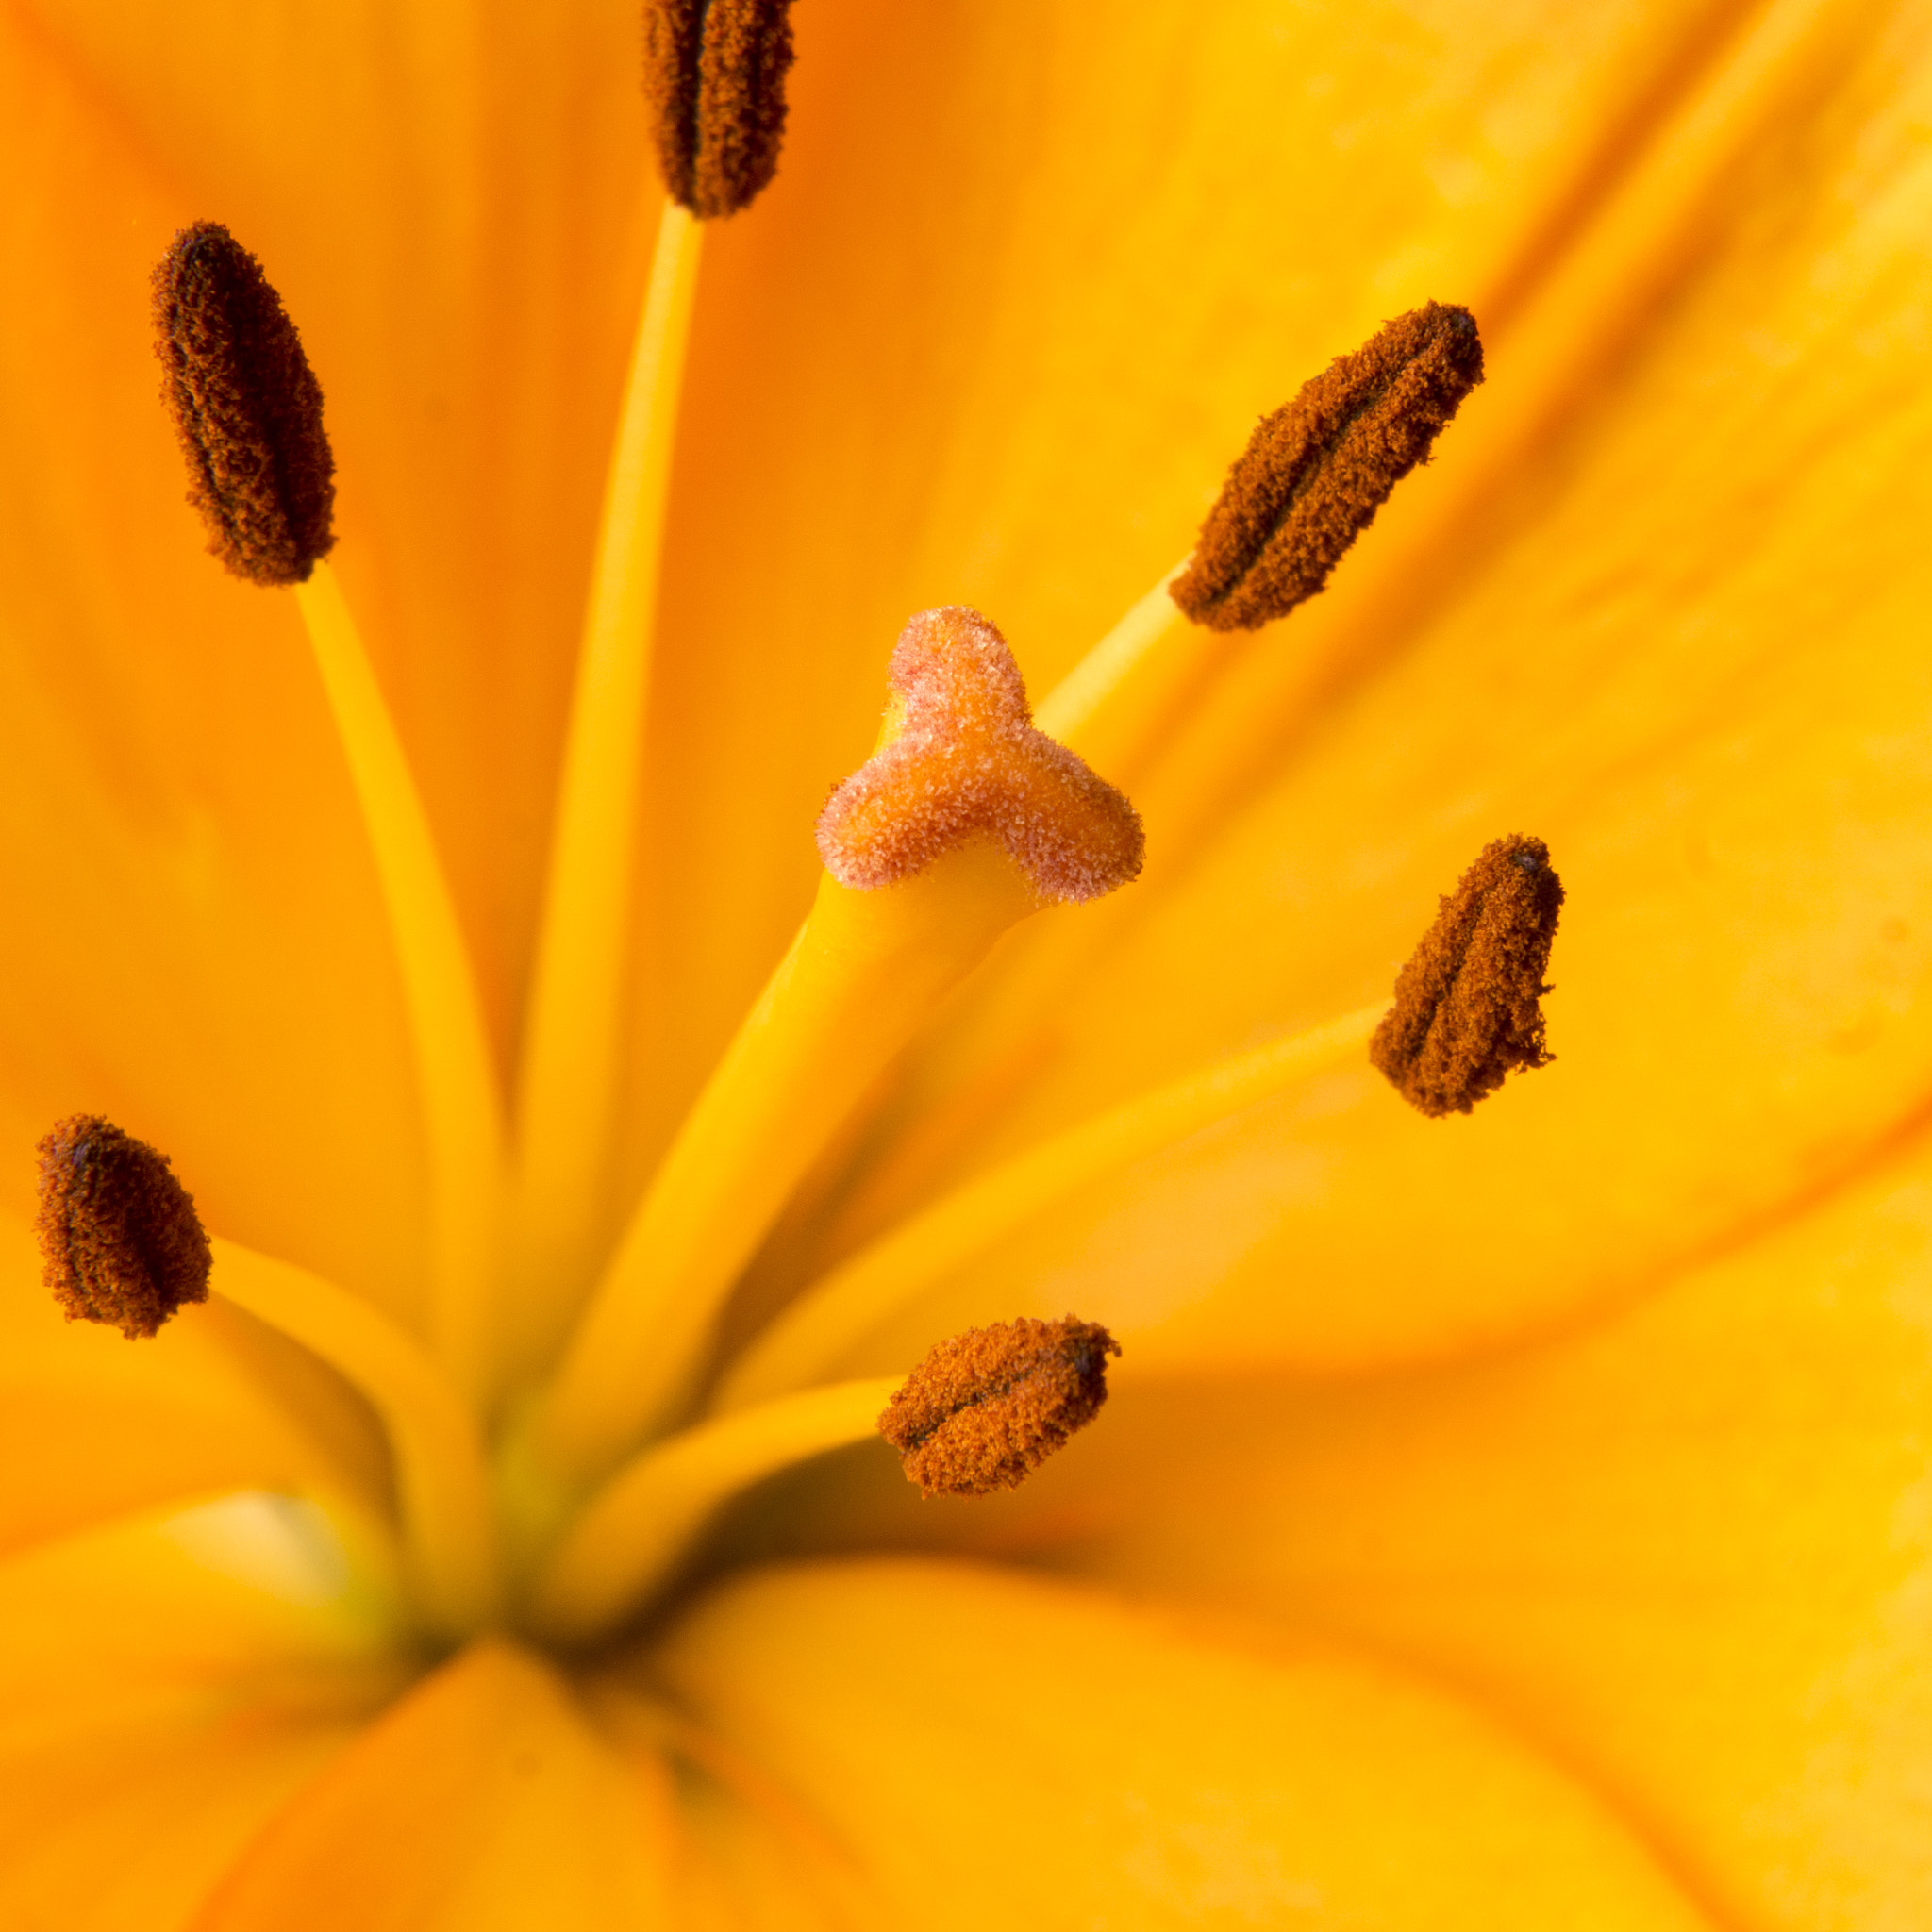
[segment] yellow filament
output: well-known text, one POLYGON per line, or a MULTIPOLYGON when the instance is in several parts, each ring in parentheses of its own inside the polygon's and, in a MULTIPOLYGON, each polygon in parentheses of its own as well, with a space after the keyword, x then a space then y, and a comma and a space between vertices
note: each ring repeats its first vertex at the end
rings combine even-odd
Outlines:
POLYGON ((810 1382, 835 1366, 882 1322, 962 1264, 1078 1189, 1274 1094, 1291 1082, 1357 1056, 1387 1007, 1380 1003, 1256 1050, 1139 1097, 967 1183, 909 1222, 867 1247, 809 1289, 758 1337, 723 1380, 714 1407, 728 1412, 810 1382))
POLYGON ((639 325, 608 477, 562 768, 518 1091, 510 1247, 514 1284, 531 1333, 510 1338, 521 1354, 539 1352, 554 1339, 556 1285, 580 1281, 603 1208, 621 1030, 622 975, 629 911, 634 817, 674 433, 699 258, 701 225, 684 208, 667 201, 639 325))
POLYGON ((977 841, 948 853, 917 877, 874 891, 852 891, 824 875, 809 917, 691 1112, 635 1215, 532 1421, 532 1457, 567 1489, 588 1485, 610 1468, 646 1429, 665 1422, 692 1390, 721 1304, 788 1195, 832 1132, 945 994, 982 959, 1001 932, 1037 907, 1029 886, 1001 850, 977 841))
POLYGON ((620 1469, 585 1507, 536 1575, 527 1610, 528 1624, 539 1636, 554 1641, 579 1642, 603 1633, 644 1601, 720 1507, 755 1482, 815 1455, 874 1436, 877 1419, 905 1377, 896 1375, 821 1387, 682 1432, 640 1454, 620 1469))
POLYGON ((298 1342, 337 1370, 367 1398, 385 1424, 394 1455, 404 1541, 419 1602, 431 1627, 451 1636, 468 1634, 491 1620, 500 1607, 501 1579, 493 1507, 481 1444, 473 1418, 442 1375, 409 1338, 368 1303, 301 1269, 216 1237, 213 1291, 298 1342))
POLYGON ((486 1356, 489 1288, 502 1177, 502 1134, 499 1100, 480 1007, 456 911, 407 758, 340 587, 325 562, 296 591, 370 841, 399 965, 425 1126, 430 1175, 430 1324, 432 1344, 446 1374, 473 1400, 484 1393, 491 1372, 486 1356))
POLYGON ((1185 559, 1144 594, 1034 709, 1036 726, 1076 752, 1097 771, 1116 783, 1130 779, 1151 751, 1173 733, 1178 714, 1184 711, 1215 665, 1230 655, 1227 640, 1188 622, 1169 594, 1168 587, 1186 566, 1185 559))

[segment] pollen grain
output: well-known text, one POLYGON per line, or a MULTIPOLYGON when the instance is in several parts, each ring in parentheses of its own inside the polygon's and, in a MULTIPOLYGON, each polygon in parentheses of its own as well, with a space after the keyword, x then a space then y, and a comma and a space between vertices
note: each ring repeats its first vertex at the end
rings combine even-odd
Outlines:
POLYGON ((787 0, 648 0, 644 13, 645 91, 665 185, 673 199, 703 220, 730 216, 749 205, 775 175, 786 120, 785 78, 793 58, 787 0))
POLYGON ((220 225, 202 221, 179 232, 152 277, 157 352, 165 371, 162 391, 191 472, 189 499, 208 526, 211 551, 232 574, 264 587, 302 583, 332 547, 333 458, 323 423, 323 396, 293 325, 258 261, 220 225))
POLYGON ((918 1364, 879 1419, 879 1432, 899 1452, 906 1474, 926 1497, 980 1495, 1016 1487, 1098 1413, 1107 1397, 1106 1360, 1120 1348, 1105 1327, 1069 1316, 1056 1322, 1024 1319, 966 1331, 939 1344, 918 1364))
POLYGON ((211 1264, 210 1244, 190 1196, 161 1153, 98 1116, 76 1115, 60 1120, 40 1142, 39 1208, 35 1226, 43 1260, 43 1280, 70 1318, 119 1327, 128 1339, 152 1338, 181 1305, 207 1300, 211 1264))
POLYGON ((1389 323, 1362 347, 1339 358, 1258 425, 1204 525, 1190 565, 1170 588, 1174 602, 1191 621, 1215 630, 1254 629, 1279 617, 1324 588, 1330 574, 1403 477, 1427 458, 1436 438, 1483 375, 1483 352, 1475 322, 1468 309, 1431 302, 1389 323))
POLYGON ((1371 1062, 1422 1112, 1432 1117, 1473 1110, 1474 1103, 1500 1087, 1510 1071, 1540 1068, 1549 1063, 1541 997, 1552 990, 1543 981, 1564 893, 1541 840, 1513 836, 1491 842, 1463 875, 1396 980, 1392 1005, 1370 1042, 1371 1062))

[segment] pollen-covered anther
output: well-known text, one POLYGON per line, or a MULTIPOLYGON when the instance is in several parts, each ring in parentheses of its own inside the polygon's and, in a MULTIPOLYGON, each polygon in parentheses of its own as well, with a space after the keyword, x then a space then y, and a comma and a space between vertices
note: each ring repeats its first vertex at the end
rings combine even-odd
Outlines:
POLYGON ((1541 840, 1513 836, 1491 842, 1441 904, 1439 915, 1398 976, 1392 1005, 1370 1042, 1371 1060, 1419 1110, 1429 1116, 1469 1111, 1512 1072, 1548 1064, 1541 997, 1552 990, 1543 981, 1564 893, 1541 840))
POLYGON ((675 200, 703 220, 728 216, 744 208, 770 183, 776 171, 786 117, 784 80, 792 59, 788 0, 647 0, 644 14, 645 92, 666 189, 675 200))
POLYGON ((1056 1322, 1026 1319, 969 1330, 938 1345, 913 1371, 879 1419, 879 1433, 899 1452, 906 1474, 927 1496, 986 1494, 1016 1486, 1095 1416, 1107 1398, 1106 1359, 1120 1348, 1105 1327, 1069 1316, 1056 1322))
POLYGON ((45 1282, 69 1317, 118 1327, 130 1339, 152 1337, 181 1305, 207 1300, 211 1264, 211 1249, 190 1195, 173 1173, 165 1156, 99 1116, 63 1118, 40 1142, 39 1209, 36 1224, 45 1282))
POLYGON ((332 547, 333 458, 323 424, 323 396, 293 325, 258 262, 221 225, 202 222, 179 232, 153 276, 157 352, 166 371, 162 391, 191 472, 189 500, 208 525, 211 552, 236 575, 264 586, 302 583, 332 547))
POLYGON ((1170 588, 1175 602, 1190 620, 1212 629, 1253 629, 1276 619, 1323 589, 1329 575, 1401 479, 1427 457, 1436 438, 1483 375, 1483 353, 1474 319, 1466 308, 1431 303, 1391 321, 1360 349, 1340 358, 1257 426, 1204 525, 1189 568, 1170 588))
POLYGON ((1142 826, 1130 802, 1070 751, 1033 726, 1019 669, 999 632, 986 618, 966 607, 944 607, 914 615, 902 630, 889 668, 897 728, 886 745, 834 791, 817 824, 817 841, 825 867, 841 883, 864 890, 889 885, 921 871, 945 851, 977 835, 997 839, 1043 898, 1074 903, 1105 894, 1138 875, 1143 858, 1142 826))

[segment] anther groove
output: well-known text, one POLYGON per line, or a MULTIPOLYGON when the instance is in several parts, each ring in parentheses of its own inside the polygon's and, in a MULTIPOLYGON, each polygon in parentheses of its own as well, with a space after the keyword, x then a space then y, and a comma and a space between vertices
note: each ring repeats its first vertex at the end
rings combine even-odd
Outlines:
POLYGON ((1254 628, 1276 619, 1323 589, 1330 573, 1404 476, 1427 458, 1436 437, 1483 376, 1482 346, 1470 311, 1431 302, 1389 323, 1360 349, 1339 358, 1258 425, 1204 525, 1188 570, 1172 585, 1173 599, 1191 621, 1212 629, 1254 628))
POLYGON ((1440 913, 1397 978, 1392 1006, 1370 1042, 1371 1060, 1420 1111, 1431 1116, 1471 1111, 1475 1102, 1501 1086, 1510 1071, 1539 1068, 1549 1063, 1540 998, 1551 990, 1543 981, 1564 893, 1542 841, 1514 835, 1491 842, 1461 877, 1454 893, 1441 897, 1440 913))
POLYGON ((789 0, 648 0, 644 13, 645 91, 666 188, 674 199, 703 220, 728 216, 746 207, 771 182, 776 171, 786 119, 784 81, 793 58, 789 22, 789 0))
POLYGON ((986 618, 965 607, 944 607, 914 615, 901 633, 888 671, 899 726, 887 744, 834 791, 817 824, 818 846, 827 870, 842 884, 867 890, 888 885, 923 870, 944 851, 979 833, 997 838, 1043 897, 1065 902, 1088 901, 1136 877, 1144 856, 1141 826, 1131 804, 1074 754, 1033 726, 1020 673, 1000 633, 986 618))
POLYGON ((1106 1361, 1120 1346, 1103 1326, 1070 1316, 1057 1322, 1024 1319, 971 1330, 939 1344, 914 1370, 879 1419, 880 1433, 900 1453, 905 1473, 927 1496, 984 1494, 1015 1487, 1097 1414, 1107 1396, 1106 1361))
POLYGON ((210 1246, 190 1195, 173 1174, 166 1157, 96 1115, 62 1119, 40 1142, 39 1208, 36 1223, 45 1283, 69 1317, 118 1327, 130 1339, 152 1337, 183 1304, 206 1301, 212 1260, 210 1246))
POLYGON ((191 472, 189 500, 208 525, 211 551, 233 574, 260 585, 302 583, 332 546, 333 459, 322 420, 323 396, 293 325, 257 260, 220 225, 202 222, 180 232, 152 275, 158 355, 166 372, 162 391, 191 472))

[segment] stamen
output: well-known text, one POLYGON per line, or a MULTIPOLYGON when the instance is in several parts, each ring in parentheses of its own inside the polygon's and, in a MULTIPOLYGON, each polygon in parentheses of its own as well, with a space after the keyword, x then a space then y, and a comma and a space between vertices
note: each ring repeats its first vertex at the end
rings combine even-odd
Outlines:
POLYGON ((206 1301, 212 1252, 191 1196, 173 1173, 166 1156, 98 1116, 77 1115, 61 1120, 40 1142, 39 1211, 35 1224, 43 1260, 43 1279, 69 1317, 119 1327, 127 1339, 152 1338, 182 1305, 206 1301))
POLYGON ((1098 1413, 1107 1397, 1106 1358, 1121 1350, 1105 1327, 1069 1316, 1056 1323, 1026 1319, 967 1331, 938 1345, 914 1370, 878 1419, 879 1433, 901 1454, 903 1469, 925 1496, 986 1494, 1017 1486, 1098 1413))
POLYGON ((1438 917, 1396 979, 1393 1005, 1371 1041, 1370 1059, 1418 1109, 1431 1117, 1472 1110, 1474 1103, 1500 1086, 1510 1070, 1539 1068, 1548 1063, 1540 997, 1553 989, 1542 982, 1564 893, 1541 840, 1512 836, 1491 842, 1441 904, 1438 917))
POLYGON ((1338 358, 1286 406, 1261 421, 1201 531, 1191 567, 1173 586, 1174 600, 1192 621, 1214 629, 1254 628, 1276 619, 1322 589, 1332 570, 1403 477, 1426 458, 1437 436, 1483 376, 1482 348, 1474 318, 1466 308, 1430 303, 1386 325, 1363 348, 1338 358))
POLYGON ((232 1304, 307 1348, 358 1389, 382 1419, 394 1458, 397 1502, 417 1602, 426 1624, 448 1636, 467 1636, 497 1615, 501 1597, 501 1553, 481 1438, 474 1417, 442 1374, 408 1336, 368 1303, 308 1271, 218 1239, 215 1298, 232 1304))
POLYGON ((1142 864, 1143 841, 1140 819, 1124 796, 1095 775, 1075 755, 1033 726, 1019 669, 998 630, 979 613, 957 605, 919 613, 907 622, 888 669, 893 698, 888 743, 834 791, 818 822, 818 847, 827 870, 843 884, 865 891, 891 884, 924 870, 941 853, 982 832, 996 836, 1044 898, 1075 903, 1099 896, 1136 877, 1142 864))
POLYGON ((673 198, 701 219, 726 217, 748 206, 775 175, 786 118, 784 80, 793 58, 789 24, 789 0, 649 0, 644 11, 645 89, 666 187, 673 198))
POLYGON ((162 390, 191 471, 190 501, 208 525, 212 552, 235 575, 260 585, 301 583, 332 546, 333 460, 322 421, 322 393, 294 327, 257 260, 218 224, 202 222, 179 232, 153 276, 157 351, 167 372, 162 390))

